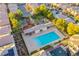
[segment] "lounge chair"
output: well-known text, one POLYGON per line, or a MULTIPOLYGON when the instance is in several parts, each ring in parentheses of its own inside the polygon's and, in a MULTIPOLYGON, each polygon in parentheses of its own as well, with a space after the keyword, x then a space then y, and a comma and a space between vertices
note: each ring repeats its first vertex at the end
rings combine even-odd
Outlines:
POLYGON ((41 30, 36 30, 35 33, 39 33, 40 31, 41 30))
POLYGON ((47 30, 47 29, 46 27, 41 30, 45 31, 47 30))

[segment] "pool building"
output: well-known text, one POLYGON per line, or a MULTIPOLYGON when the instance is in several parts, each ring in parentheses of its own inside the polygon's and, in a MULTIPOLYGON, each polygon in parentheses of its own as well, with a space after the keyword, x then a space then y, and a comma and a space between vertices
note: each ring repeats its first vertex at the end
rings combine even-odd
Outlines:
POLYGON ((48 29, 44 31, 37 33, 34 34, 30 36, 28 36, 24 34, 22 34, 23 37, 26 45, 28 49, 29 54, 31 54, 33 51, 38 50, 41 48, 42 48, 53 43, 57 42, 62 39, 64 38, 64 34, 63 36, 56 28, 51 28, 49 29, 48 29))

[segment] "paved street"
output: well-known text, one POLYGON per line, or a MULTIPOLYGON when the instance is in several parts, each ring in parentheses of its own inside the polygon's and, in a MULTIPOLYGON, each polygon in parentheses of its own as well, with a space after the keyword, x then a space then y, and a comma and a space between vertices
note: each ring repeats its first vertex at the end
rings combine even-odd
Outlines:
POLYGON ((29 56, 28 51, 22 38, 21 34, 15 34, 14 39, 15 39, 15 43, 17 48, 18 54, 20 56, 28 56, 28 54, 29 56))

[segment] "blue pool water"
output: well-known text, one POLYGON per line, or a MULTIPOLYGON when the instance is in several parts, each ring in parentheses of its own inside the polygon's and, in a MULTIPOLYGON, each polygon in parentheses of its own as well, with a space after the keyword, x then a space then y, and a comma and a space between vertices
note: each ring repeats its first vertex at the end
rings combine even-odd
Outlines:
POLYGON ((35 38, 32 39, 37 43, 38 46, 42 46, 47 44, 56 40, 59 40, 61 38, 54 32, 49 32, 49 33, 39 36, 35 38))
POLYGON ((49 53, 53 56, 68 56, 67 53, 63 48, 59 47, 55 49, 50 51, 49 53))

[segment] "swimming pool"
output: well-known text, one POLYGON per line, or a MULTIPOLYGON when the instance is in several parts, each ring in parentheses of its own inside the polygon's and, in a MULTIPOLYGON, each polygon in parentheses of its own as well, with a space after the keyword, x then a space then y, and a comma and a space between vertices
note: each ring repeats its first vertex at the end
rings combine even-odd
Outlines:
POLYGON ((65 49, 60 46, 50 51, 47 51, 51 54, 49 55, 56 56, 68 56, 67 51, 65 51, 65 49))
POLYGON ((54 32, 49 32, 49 33, 41 35, 37 37, 33 38, 33 39, 36 43, 38 46, 43 46, 49 43, 60 39, 60 37, 54 32))

